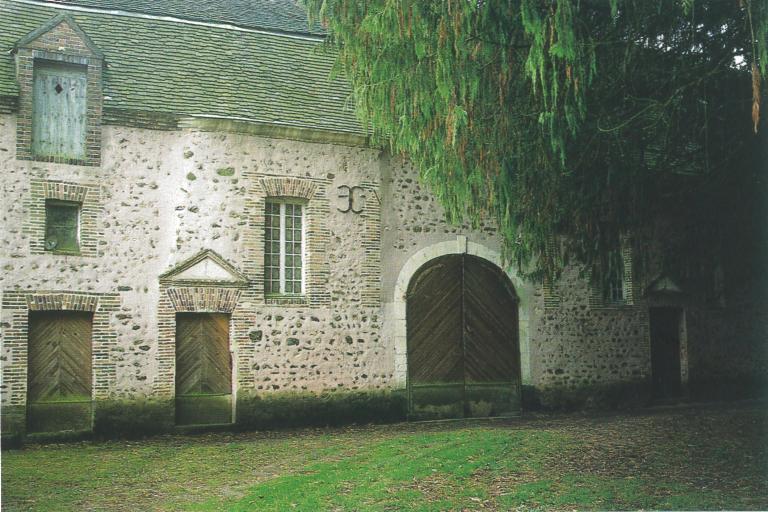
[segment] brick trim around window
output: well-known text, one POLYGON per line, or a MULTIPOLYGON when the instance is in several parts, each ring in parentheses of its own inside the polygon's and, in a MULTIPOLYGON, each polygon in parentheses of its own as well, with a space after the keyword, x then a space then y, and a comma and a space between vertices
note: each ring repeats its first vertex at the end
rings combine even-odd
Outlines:
POLYGON ((263 298, 265 304, 292 306, 311 305, 315 306, 330 304, 330 293, 328 287, 330 276, 330 269, 327 250, 330 240, 330 231, 326 221, 331 210, 327 192, 330 180, 306 178, 280 177, 262 177, 257 180, 258 185, 253 192, 253 196, 248 205, 249 209, 250 224, 260 228, 252 230, 247 245, 250 253, 244 265, 244 271, 254 285, 257 294, 263 298), (292 198, 305 200, 304 208, 305 237, 304 244, 304 265, 305 269, 304 296, 264 296, 264 231, 266 202, 271 199, 289 199, 292 198))
POLYGON ((26 214, 23 229, 24 234, 30 239, 30 254, 61 254, 90 257, 100 256, 98 241, 103 239, 103 234, 98 227, 98 217, 101 206, 100 188, 95 185, 88 185, 42 180, 31 180, 30 189, 24 200, 24 207, 26 214), (80 203, 79 226, 79 251, 68 251, 46 250, 45 244, 46 228, 46 199, 80 203))

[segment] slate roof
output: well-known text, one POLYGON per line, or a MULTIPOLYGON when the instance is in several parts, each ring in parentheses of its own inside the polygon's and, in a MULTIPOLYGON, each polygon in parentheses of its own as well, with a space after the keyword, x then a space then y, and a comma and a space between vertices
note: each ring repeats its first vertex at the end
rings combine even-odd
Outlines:
POLYGON ((92 7, 110 10, 117 10, 163 16, 168 16, 197 21, 230 24, 238 26, 296 33, 325 34, 319 24, 309 28, 307 13, 293 0, 54 0, 59 4, 92 7))
MULTIPOLYGON (((355 134, 364 134, 349 102, 350 88, 344 80, 329 78, 335 57, 323 48, 321 38, 255 32, 222 27, 215 27, 129 15, 61 9, 54 4, 37 4, 0 0, 0 96, 17 96, 13 57, 9 52, 20 39, 45 23, 60 12, 67 12, 102 51, 108 66, 104 72, 105 116, 109 109, 186 116, 236 117, 269 124, 355 134)), ((172 6, 183 4, 182 0, 72 0, 110 5, 145 2, 172 6)), ((290 0, 255 0, 251 3, 294 5, 290 0)), ((232 5, 247 3, 243 0, 231 0, 232 5)), ((225 0, 210 0, 221 4, 225 0)))

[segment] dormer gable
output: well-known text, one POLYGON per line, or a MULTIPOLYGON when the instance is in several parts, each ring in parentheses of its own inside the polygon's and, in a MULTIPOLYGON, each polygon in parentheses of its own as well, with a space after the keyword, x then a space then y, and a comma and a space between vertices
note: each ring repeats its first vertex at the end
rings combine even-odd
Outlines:
POLYGON ((51 19, 43 25, 20 39, 15 45, 14 50, 23 48, 84 57, 89 57, 97 59, 103 59, 103 53, 98 47, 69 14, 61 13, 51 19))
POLYGON ((159 276, 160 282, 169 285, 210 285, 239 287, 248 285, 248 279, 237 268, 211 249, 205 249, 178 264, 166 272, 159 276))
POLYGON ((646 290, 646 294, 682 294, 684 289, 673 279, 669 275, 664 274, 653 280, 646 290))
POLYGON ((103 53, 69 14, 59 14, 17 41, 14 48, 16 67, 16 78, 19 90, 16 157, 20 160, 32 160, 84 166, 101 166, 101 153, 103 94, 102 82, 104 62, 103 53))

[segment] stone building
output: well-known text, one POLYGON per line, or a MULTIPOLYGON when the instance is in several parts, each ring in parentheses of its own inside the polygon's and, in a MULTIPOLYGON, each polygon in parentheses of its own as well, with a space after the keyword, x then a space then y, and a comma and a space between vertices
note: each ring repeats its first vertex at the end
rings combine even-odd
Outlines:
POLYGON ((446 224, 441 210, 407 162, 369 144, 350 107, 348 85, 329 78, 334 56, 321 48, 323 30, 308 27, 304 13, 289 0, 211 0, 204 2, 132 0, 0 0, 0 171, 2 178, 2 430, 6 434, 77 430, 166 429, 176 425, 233 423, 247 427, 309 423, 514 414, 538 406, 618 405, 686 395, 713 383, 751 381, 766 376, 766 319, 755 314, 759 309, 729 296, 726 267, 716 281, 714 296, 686 288, 684 278, 655 271, 637 272, 630 239, 621 253, 623 268, 607 291, 596 291, 575 267, 547 286, 523 281, 500 257, 500 240, 491 221, 477 229, 446 224))

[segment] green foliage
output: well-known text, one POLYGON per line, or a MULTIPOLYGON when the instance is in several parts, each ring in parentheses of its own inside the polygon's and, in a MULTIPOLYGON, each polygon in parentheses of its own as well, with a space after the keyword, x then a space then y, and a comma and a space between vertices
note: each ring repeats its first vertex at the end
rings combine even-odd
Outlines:
POLYGON ((27 428, 29 432, 53 433, 64 431, 91 431, 92 403, 89 396, 85 401, 68 401, 64 398, 59 401, 51 401, 43 403, 29 403, 27 418, 27 428))
MULTIPOLYGON (((365 444, 357 453, 353 453, 341 464, 332 460, 322 460, 308 466, 303 472, 278 478, 253 487, 246 496, 228 507, 231 511, 264 510, 418 510, 431 511, 476 509, 477 504, 490 498, 482 479, 472 479, 477 473, 492 474, 505 471, 530 469, 531 463, 557 448, 567 446, 564 436, 543 432, 506 432, 480 429, 460 429, 450 432, 427 432, 365 444)), ((219 504, 204 509, 213 510, 224 508, 219 504)))
POLYGON ((235 174, 235 169, 232 167, 223 167, 225 168, 220 168, 216 171, 218 175, 227 177, 232 176, 235 174))
POLYGON ((554 386, 543 388, 523 387, 523 402, 525 410, 570 411, 588 409, 612 410, 637 408, 648 405, 651 400, 650 383, 645 381, 621 382, 606 384, 585 385, 574 387, 554 386))
POLYGON ((237 427, 244 429, 274 429, 313 426, 335 426, 351 424, 384 423, 403 421, 406 416, 406 399, 403 393, 386 391, 337 391, 317 394, 305 392, 301 393, 292 392, 248 395, 244 394, 238 397, 237 410, 237 427))
POLYGON ((561 478, 544 479, 522 484, 503 497, 501 503, 504 507, 513 508, 521 503, 534 504, 543 510, 567 508, 572 509, 626 509, 691 510, 699 508, 703 502, 711 506, 729 507, 726 499, 712 491, 695 489, 685 485, 664 483, 652 483, 644 479, 632 478, 607 478, 602 476, 569 474, 561 478), (655 496, 649 495, 648 490, 653 488, 655 496))
POLYGON ((746 375, 712 374, 693 374, 689 383, 691 399, 698 401, 711 401, 715 400, 730 401, 742 399, 768 399, 768 378, 763 374, 746 375))
MULTIPOLYGON (((496 218, 505 241, 505 256, 533 277, 554 276, 573 258, 605 274, 608 253, 619 246, 621 237, 669 217, 686 224, 708 225, 708 218, 735 194, 726 186, 754 143, 750 111, 757 106, 768 59, 768 2, 752 0, 722 2, 618 0, 305 0, 312 18, 324 20, 331 34, 329 42, 339 53, 337 69, 352 82, 357 111, 376 139, 412 160, 452 221, 496 218)), ((705 255, 713 239, 681 228, 683 236, 668 235, 661 250, 672 263, 688 261, 675 252, 683 246, 696 257, 705 255)))
POLYGON ((299 511, 352 510, 697 510, 718 509, 765 510, 768 505, 768 490, 765 485, 765 409, 759 404, 743 405, 734 407, 654 411, 647 414, 537 418, 509 421, 445 422, 283 432, 158 437, 140 442, 124 441, 37 446, 3 452, 2 492, 3 510, 79 511, 84 510, 295 510, 299 511))
POLYGON ((172 401, 165 400, 137 399, 135 400, 120 400, 98 401, 94 402, 94 435, 99 438, 126 438, 130 439, 141 438, 161 433, 172 431, 174 427, 174 405, 172 401))

